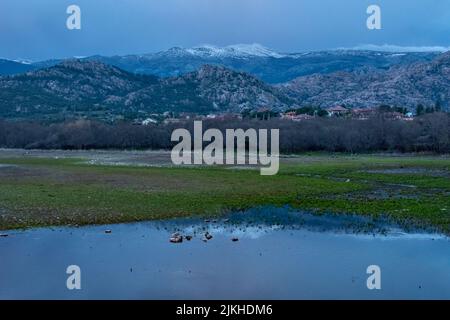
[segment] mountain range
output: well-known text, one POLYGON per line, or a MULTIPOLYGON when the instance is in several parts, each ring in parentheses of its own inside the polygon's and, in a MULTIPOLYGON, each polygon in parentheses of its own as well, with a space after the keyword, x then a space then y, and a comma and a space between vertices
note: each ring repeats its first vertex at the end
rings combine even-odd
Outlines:
MULTIPOLYGON (((132 73, 146 74, 161 77, 170 77, 179 76, 197 70, 205 64, 223 66, 238 71, 249 73, 270 84, 283 83, 301 76, 318 73, 325 74, 337 71, 352 71, 368 67, 376 69, 386 70, 395 65, 405 65, 415 62, 432 61, 440 52, 390 52, 363 50, 343 50, 317 51, 297 53, 280 53, 257 44, 242 44, 224 47, 219 47, 208 45, 191 48, 185 48, 175 47, 168 50, 150 54, 115 56, 110 57, 97 55, 82 58, 82 60, 96 61, 111 65, 132 73)), ((31 63, 21 63, 7 60, 11 66, 3 68, 0 59, 0 75, 10 75, 53 66, 66 59, 55 59, 31 63)))
POLYGON ((0 64, 0 69, 5 75, 0 78, 0 118, 25 118, 58 120, 77 116, 98 117, 102 119, 120 116, 132 119, 155 113, 170 111, 205 113, 229 111, 238 112, 266 107, 279 111, 309 105, 326 107, 343 104, 350 107, 367 107, 385 104, 415 108, 418 104, 433 105, 438 102, 445 108, 449 107, 450 93, 450 53, 400 53, 344 50, 297 54, 281 54, 257 45, 219 48, 208 46, 189 49, 174 48, 162 53, 141 56, 105 57, 89 57, 80 59, 56 60, 30 64, 17 62, 0 64))

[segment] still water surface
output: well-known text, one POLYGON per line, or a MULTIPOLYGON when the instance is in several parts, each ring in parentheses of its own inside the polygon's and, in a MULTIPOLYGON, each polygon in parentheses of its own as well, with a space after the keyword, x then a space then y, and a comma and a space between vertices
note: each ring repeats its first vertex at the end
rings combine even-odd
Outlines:
POLYGON ((42 228, 23 231, 0 232, 9 236, 0 238, 0 299, 55 299, 268 299, 408 299, 450 299, 450 242, 447 236, 421 231, 406 232, 398 227, 357 217, 316 216, 286 209, 266 208, 231 214, 218 220, 184 219, 103 226, 65 228, 42 228), (66 267, 77 264, 81 269, 81 290, 67 290, 66 285, 66 267), (366 269, 370 265, 380 265, 382 290, 368 290, 366 269), (192 240, 176 244, 168 242, 171 234, 177 231, 185 236, 192 235, 192 240), (214 237, 205 243, 204 235, 207 231, 214 237))

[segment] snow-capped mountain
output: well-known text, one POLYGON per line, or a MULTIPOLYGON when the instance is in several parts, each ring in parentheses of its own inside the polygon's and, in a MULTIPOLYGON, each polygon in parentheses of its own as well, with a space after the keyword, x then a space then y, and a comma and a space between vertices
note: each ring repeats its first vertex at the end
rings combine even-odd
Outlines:
POLYGON ((387 69, 394 65, 404 65, 416 62, 432 60, 439 53, 433 52, 395 54, 391 52, 362 51, 354 50, 338 50, 295 53, 280 53, 258 44, 242 44, 222 47, 208 45, 189 48, 176 47, 156 53, 141 55, 135 55, 108 57, 97 56, 86 58, 109 64, 134 73, 150 74, 162 77, 174 77, 198 70, 206 64, 226 67, 234 70, 248 73, 268 83, 280 83, 289 81, 301 76, 318 73, 325 74, 337 71, 352 71, 364 68, 387 69))
POLYGON ((187 54, 188 54, 205 58, 244 58, 261 57, 282 58, 286 56, 263 46, 255 43, 256 44, 240 44, 221 47, 210 45, 206 45, 185 49, 181 49, 187 54))
MULTIPOLYGON (((385 70, 395 65, 405 65, 413 63, 430 61, 437 56, 440 52, 403 52, 399 53, 388 51, 354 50, 345 49, 325 51, 316 51, 296 53, 281 53, 267 48, 259 44, 239 44, 222 47, 206 45, 189 48, 175 47, 161 52, 139 55, 131 55, 107 57, 98 55, 82 58, 86 60, 97 61, 134 73, 153 75, 160 77, 174 77, 199 70, 204 65, 222 66, 233 70, 246 72, 268 83, 281 83, 289 81, 301 76, 316 74, 326 74, 338 71, 353 71, 368 68, 385 70)), ((28 65, 20 64, 21 68, 17 68, 19 72, 50 67, 59 63, 63 60, 49 60, 28 65)), ((0 64, 0 75, 13 74, 15 69, 9 68, 7 72, 3 71, 0 64)))

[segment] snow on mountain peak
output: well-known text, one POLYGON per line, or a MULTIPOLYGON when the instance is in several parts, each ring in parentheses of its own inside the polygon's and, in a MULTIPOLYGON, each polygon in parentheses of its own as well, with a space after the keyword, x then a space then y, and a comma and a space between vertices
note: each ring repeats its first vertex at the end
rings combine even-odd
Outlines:
POLYGON ((200 56, 204 58, 225 58, 229 57, 236 58, 261 57, 281 58, 285 56, 259 44, 237 44, 223 47, 220 47, 212 45, 204 45, 186 49, 181 48, 177 47, 169 49, 168 52, 173 55, 181 56, 185 55, 200 56))
POLYGON ((276 58, 281 58, 285 56, 281 54, 263 46, 255 43, 256 44, 240 44, 228 46, 224 48, 227 51, 235 53, 238 55, 249 56, 271 57, 276 58))
POLYGON ((25 65, 31 65, 33 62, 31 60, 21 59, 10 59, 2 57, 0 57, 0 60, 9 61, 9 62, 13 62, 25 65))

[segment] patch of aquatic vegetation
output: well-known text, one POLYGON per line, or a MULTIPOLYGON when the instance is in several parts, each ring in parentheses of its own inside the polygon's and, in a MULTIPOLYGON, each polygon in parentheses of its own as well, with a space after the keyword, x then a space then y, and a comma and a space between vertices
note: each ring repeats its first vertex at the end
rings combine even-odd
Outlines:
POLYGON ((316 214, 304 211, 299 211, 289 207, 278 208, 274 207, 261 207, 248 210, 229 213, 219 218, 215 217, 207 218, 187 218, 158 221, 152 223, 159 229, 164 229, 170 232, 177 232, 181 234, 190 235, 194 237, 209 232, 212 234, 222 233, 245 236, 256 237, 261 234, 282 230, 305 230, 317 232, 347 233, 350 234, 363 234, 386 235, 401 232, 438 232, 437 230, 411 220, 396 221, 388 216, 364 216, 352 214, 316 214))

